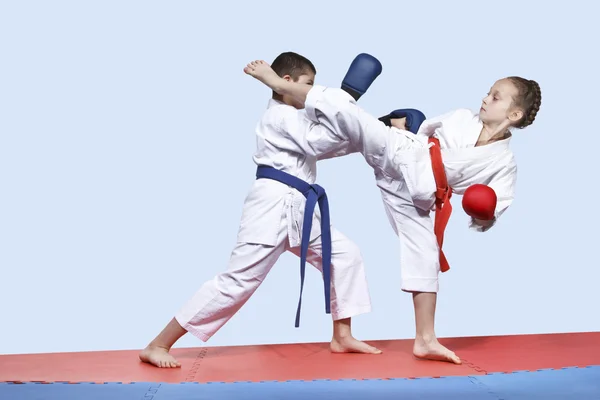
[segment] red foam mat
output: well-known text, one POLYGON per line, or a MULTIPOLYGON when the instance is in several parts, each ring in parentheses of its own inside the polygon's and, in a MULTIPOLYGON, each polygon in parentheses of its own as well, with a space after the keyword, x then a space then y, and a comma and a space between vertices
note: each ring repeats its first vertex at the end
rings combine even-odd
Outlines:
POLYGON ((0 356, 0 381, 85 382, 221 382, 330 379, 377 379, 411 377, 426 377, 480 375, 489 372, 503 372, 577 366, 600 365, 600 332, 592 333, 456 338, 443 339, 439 340, 458 354, 464 361, 464 365, 455 365, 443 362, 417 360, 412 355, 412 340, 374 341, 375 345, 384 351, 382 355, 330 354, 327 343, 191 348, 174 349, 173 353, 182 364, 182 368, 172 369, 160 369, 139 362, 138 351, 119 351, 17 355, 0 356))
POLYGON ((158 382, 173 383, 186 382, 199 353, 201 349, 174 349, 173 353, 182 364, 182 368, 168 370, 151 367, 140 362, 138 357, 139 351, 108 351, 94 352, 11 355, 0 356, 0 382, 14 381, 29 382, 35 381, 52 382, 64 381, 71 382, 158 382))
POLYGON ((329 351, 329 345, 324 343, 315 344, 231 347, 211 349, 201 363, 196 379, 200 382, 220 381, 229 382, 233 381, 343 379, 381 379, 399 377, 434 377, 455 375, 459 376, 480 374, 469 365, 454 365, 449 363, 421 361, 412 356, 412 341, 400 340, 398 341, 382 341, 372 342, 384 352, 379 355, 345 354, 334 354, 329 351))
POLYGON ((593 365, 600 365, 600 332, 584 332, 582 333, 548 334, 542 335, 522 335, 450 339, 446 341, 446 345, 462 357, 488 372, 504 372, 571 367, 583 367, 593 365))

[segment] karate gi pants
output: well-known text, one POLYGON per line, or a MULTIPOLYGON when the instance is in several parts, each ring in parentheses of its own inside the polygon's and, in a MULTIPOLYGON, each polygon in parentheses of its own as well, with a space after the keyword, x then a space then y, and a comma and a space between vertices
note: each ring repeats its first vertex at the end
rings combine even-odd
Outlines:
MULTIPOLYGON (((205 342, 213 336, 249 299, 264 280, 271 269, 286 250, 298 255, 298 262, 290 268, 299 268, 300 260, 300 247, 290 247, 288 237, 288 217, 283 213, 276 246, 238 242, 232 252, 227 270, 204 283, 201 287, 175 316, 179 324, 190 333, 205 342)), ((336 229, 331 227, 332 244, 331 273, 331 310, 333 321, 356 316, 371 311, 371 303, 362 256, 358 246, 336 229)), ((310 242, 307 258, 307 264, 311 264, 322 272, 321 238, 320 234, 310 242)), ((295 279, 290 285, 300 281, 295 279)))
POLYGON ((439 248, 434 230, 434 221, 429 211, 425 211, 415 207, 405 182, 401 180, 392 180, 376 174, 377 184, 380 190, 385 211, 389 221, 400 242, 400 267, 402 283, 401 290, 408 292, 424 292, 437 293, 439 289, 439 275, 440 271, 439 248))

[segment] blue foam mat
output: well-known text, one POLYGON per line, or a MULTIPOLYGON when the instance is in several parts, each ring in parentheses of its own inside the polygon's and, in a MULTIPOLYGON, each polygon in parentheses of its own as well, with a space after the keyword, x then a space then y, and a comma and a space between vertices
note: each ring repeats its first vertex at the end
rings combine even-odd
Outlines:
POLYGON ((520 400, 531 399, 534 395, 545 400, 560 399, 572 399, 583 400, 591 399, 600 400, 600 365, 586 368, 568 368, 553 370, 543 370, 532 372, 517 372, 506 374, 491 374, 476 377, 479 384, 485 386, 489 392, 496 393, 498 398, 509 400, 520 400))
POLYGON ((98 400, 102 399, 121 400, 139 399, 146 400, 237 400, 272 399, 301 400, 333 399, 356 400, 369 398, 385 400, 390 399, 414 399, 423 400, 444 399, 521 400, 537 398, 552 399, 600 400, 600 365, 586 368, 572 368, 475 376, 412 379, 311 381, 212 383, 205 384, 191 383, 172 384, 156 383, 144 383, 122 384, 115 383, 99 384, 86 383, 74 384, 61 383, 49 384, 30 383, 22 384, 0 383, 0 399, 45 400, 98 400))
POLYGON ((140 399, 151 400, 156 394, 161 385, 156 383, 133 383, 129 384, 109 383, 105 384, 85 383, 54 383, 50 384, 32 383, 17 384, 9 383, 0 383, 0 400, 7 400, 104 400, 108 399, 113 400, 119 400, 140 399))

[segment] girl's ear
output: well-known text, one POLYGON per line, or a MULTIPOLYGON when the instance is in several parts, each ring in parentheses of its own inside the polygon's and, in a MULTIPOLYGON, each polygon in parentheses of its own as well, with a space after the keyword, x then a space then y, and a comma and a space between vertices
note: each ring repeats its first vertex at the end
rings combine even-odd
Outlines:
POLYGON ((515 123, 520 120, 523 116, 524 115, 522 110, 518 109, 514 109, 509 112, 509 120, 514 123, 515 123))

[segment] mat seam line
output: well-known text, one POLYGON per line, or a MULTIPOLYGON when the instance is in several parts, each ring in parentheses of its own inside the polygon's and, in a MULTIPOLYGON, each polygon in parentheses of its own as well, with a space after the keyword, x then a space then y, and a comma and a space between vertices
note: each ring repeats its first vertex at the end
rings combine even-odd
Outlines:
POLYGON ((465 359, 463 359, 463 364, 477 372, 483 372, 484 375, 488 375, 489 373, 488 371, 476 364, 472 363, 465 359))
POLYGON ((143 395, 142 400, 152 400, 154 396, 155 395, 156 395, 161 386, 160 382, 157 386, 150 386, 147 392, 143 395))
POLYGON ((499 394, 494 391, 487 385, 483 382, 478 379, 478 376, 468 376, 469 380, 482 391, 483 391, 494 397, 495 399, 499 400, 503 400, 503 396, 499 394))
POLYGON ((202 348, 199 352, 194 361, 191 368, 186 377, 185 382, 192 383, 190 382, 195 382, 197 373, 200 368, 200 365, 202 361, 206 356, 208 352, 208 348, 202 348))

